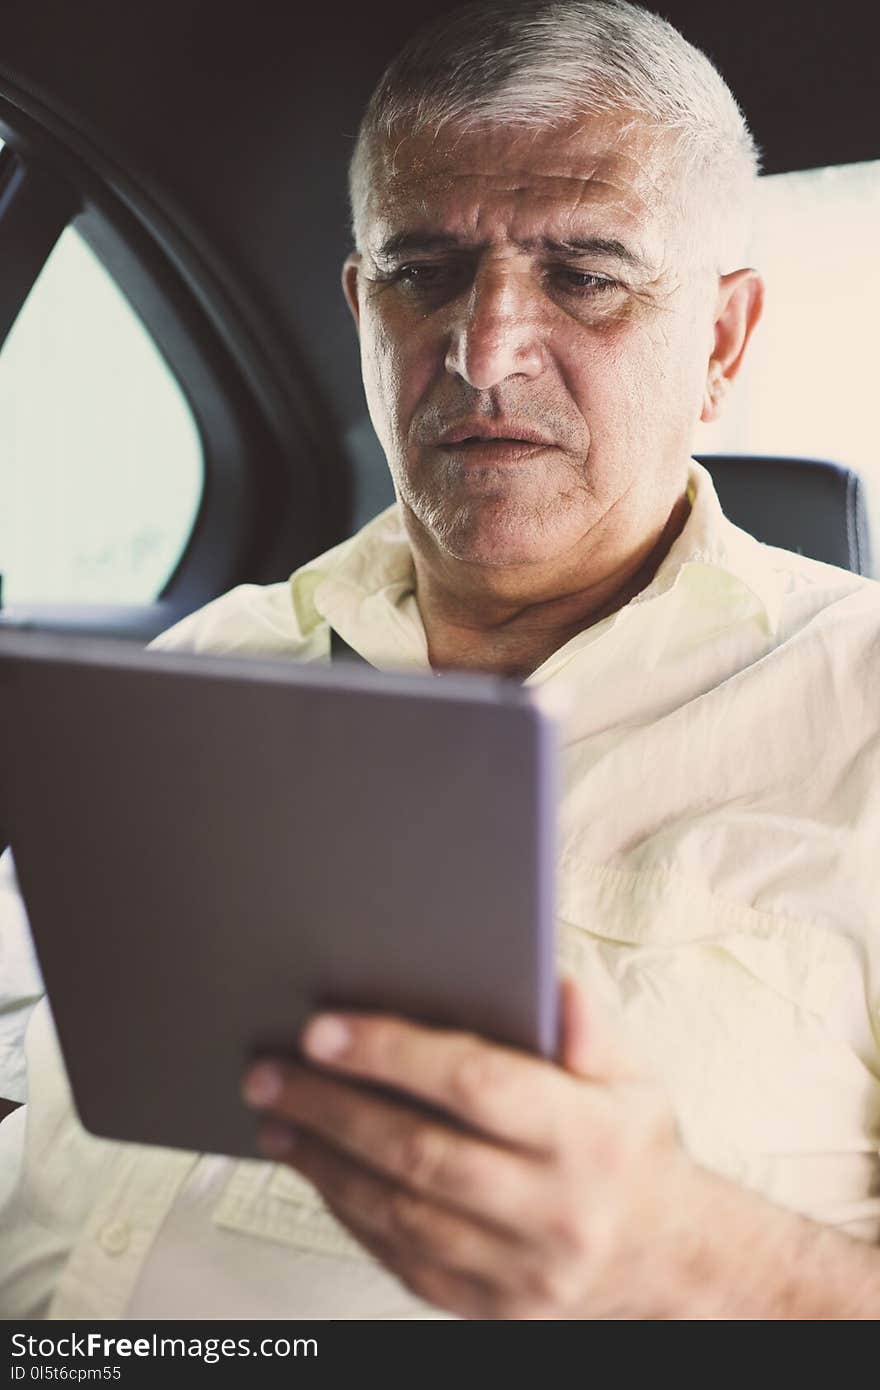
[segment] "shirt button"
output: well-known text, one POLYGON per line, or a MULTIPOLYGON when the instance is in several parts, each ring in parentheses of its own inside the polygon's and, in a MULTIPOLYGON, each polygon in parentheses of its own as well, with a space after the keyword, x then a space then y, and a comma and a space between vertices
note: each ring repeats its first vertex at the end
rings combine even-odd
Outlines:
POLYGON ((131 1233, 129 1223, 121 1222, 112 1222, 103 1227, 99 1233, 99 1243, 106 1252, 111 1255, 119 1255, 127 1249, 131 1233))

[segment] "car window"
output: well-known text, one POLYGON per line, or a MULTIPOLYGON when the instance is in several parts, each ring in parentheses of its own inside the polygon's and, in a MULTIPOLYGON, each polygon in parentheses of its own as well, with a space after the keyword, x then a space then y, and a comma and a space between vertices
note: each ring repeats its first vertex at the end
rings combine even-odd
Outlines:
POLYGON ((203 455, 197 427, 183 393, 144 327, 115 283, 72 226, 61 236, 0 351, 0 555, 4 603, 138 604, 154 601, 172 573, 192 531, 203 488, 203 455))
POLYGON ((743 369, 719 422, 700 428, 696 451, 786 455, 832 460, 855 468, 866 479, 873 535, 880 538, 880 455, 876 441, 876 355, 873 329, 880 314, 880 160, 765 177, 760 180, 755 233, 749 261, 763 272, 767 287, 766 311, 747 352, 743 369))

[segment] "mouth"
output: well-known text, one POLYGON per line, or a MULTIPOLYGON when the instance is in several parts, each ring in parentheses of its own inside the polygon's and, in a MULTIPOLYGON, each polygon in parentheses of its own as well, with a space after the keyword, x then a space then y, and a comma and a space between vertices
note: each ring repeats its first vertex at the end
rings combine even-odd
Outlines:
POLYGON ((455 443, 443 446, 446 450, 472 465, 494 465, 503 466, 523 462, 544 451, 547 446, 522 439, 501 437, 488 439, 479 437, 471 437, 455 443))
POLYGON ((502 465, 522 462, 546 449, 554 446, 556 442, 529 426, 503 422, 490 425, 484 422, 463 424, 448 430, 438 440, 439 447, 473 464, 502 465))
POLYGON ((498 425, 478 424, 463 424, 446 431, 440 438, 438 442, 441 447, 476 448, 491 446, 541 448, 552 447, 556 442, 541 432, 529 426, 516 424, 512 422, 498 422, 498 425))
POLYGON ((462 439, 452 439, 440 444, 444 453, 452 453, 461 465, 477 467, 510 467, 518 463, 523 463, 549 448, 545 442, 525 439, 520 435, 467 435, 462 439))

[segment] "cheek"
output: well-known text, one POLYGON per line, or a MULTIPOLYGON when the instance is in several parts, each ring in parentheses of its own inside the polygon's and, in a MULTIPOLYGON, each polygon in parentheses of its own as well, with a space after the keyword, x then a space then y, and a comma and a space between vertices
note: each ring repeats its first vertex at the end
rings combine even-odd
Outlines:
POLYGON ((578 385, 580 402, 590 425, 594 445, 625 453, 634 462, 633 448, 638 446, 642 463, 666 443, 677 451, 695 420, 694 403, 701 398, 702 369, 694 344, 694 338, 681 323, 642 325, 629 325, 618 334, 606 334, 587 360, 582 357, 578 385))
POLYGON ((374 315, 362 314, 360 341, 362 376, 369 411, 375 430, 383 445, 387 445, 394 432, 397 399, 399 392, 399 359, 394 350, 394 343, 383 330, 381 323, 374 315))
POLYGON ((589 427, 593 455, 600 450, 607 456, 611 451, 625 453, 643 415, 655 384, 652 374, 651 356, 644 334, 635 334, 629 328, 618 333, 608 332, 579 343, 575 352, 570 354, 565 384, 589 427))
POLYGON ((419 345, 416 334, 395 331, 395 325, 373 311, 362 316, 361 341, 361 360, 365 391, 372 421, 381 442, 388 448, 405 439, 414 410, 431 378, 429 356, 419 345))

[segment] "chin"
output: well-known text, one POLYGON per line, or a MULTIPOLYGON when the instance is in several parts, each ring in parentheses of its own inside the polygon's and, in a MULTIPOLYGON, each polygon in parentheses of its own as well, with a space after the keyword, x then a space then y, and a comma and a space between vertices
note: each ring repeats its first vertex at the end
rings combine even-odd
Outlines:
POLYGON ((455 559, 465 563, 501 568, 543 564, 551 561, 575 541, 575 535, 569 535, 570 518, 558 518, 562 525, 548 525, 547 517, 539 518, 533 509, 526 510, 513 507, 508 503, 481 502, 472 501, 453 509, 430 508, 421 518, 439 546, 455 559))

